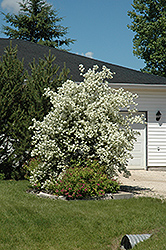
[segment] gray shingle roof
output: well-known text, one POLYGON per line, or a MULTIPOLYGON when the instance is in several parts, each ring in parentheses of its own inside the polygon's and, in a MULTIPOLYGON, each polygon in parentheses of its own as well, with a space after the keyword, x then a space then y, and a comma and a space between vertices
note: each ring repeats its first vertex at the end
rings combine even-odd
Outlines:
MULTIPOLYGON (((109 80, 109 82, 116 83, 140 84, 159 84, 166 85, 166 78, 144 73, 131 69, 105 62, 90 58, 79 55, 49 47, 30 42, 16 39, 12 39, 12 47, 18 46, 18 58, 20 59, 24 58, 24 64, 25 68, 29 70, 29 63, 33 61, 33 57, 37 63, 39 58, 44 58, 44 55, 48 55, 51 49, 51 54, 56 57, 55 63, 60 66, 62 70, 65 61, 67 68, 71 69, 70 70, 70 75, 72 75, 72 79, 77 82, 83 81, 81 76, 80 76, 78 68, 79 68, 79 64, 83 64, 86 69, 92 68, 94 64, 97 65, 101 68, 104 65, 112 71, 116 73, 113 79, 109 80)), ((5 48, 10 45, 10 39, 0 38, 0 57, 4 52, 5 48)))

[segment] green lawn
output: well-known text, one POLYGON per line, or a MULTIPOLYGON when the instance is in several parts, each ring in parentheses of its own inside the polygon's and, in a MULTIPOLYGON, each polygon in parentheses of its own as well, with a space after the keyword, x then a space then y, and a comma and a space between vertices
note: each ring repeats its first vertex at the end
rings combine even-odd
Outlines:
POLYGON ((119 249, 121 239, 126 234, 136 234, 151 233, 154 235, 149 239, 139 244, 133 249, 142 250, 162 250, 166 249, 166 202, 157 199, 149 198, 141 198, 126 200, 90 201, 67 201, 53 200, 40 198, 34 195, 27 193, 28 185, 28 181, 0 181, 0 249, 5 250, 24 250, 28 249, 39 250, 90 250, 100 250, 111 249, 115 250, 119 249))

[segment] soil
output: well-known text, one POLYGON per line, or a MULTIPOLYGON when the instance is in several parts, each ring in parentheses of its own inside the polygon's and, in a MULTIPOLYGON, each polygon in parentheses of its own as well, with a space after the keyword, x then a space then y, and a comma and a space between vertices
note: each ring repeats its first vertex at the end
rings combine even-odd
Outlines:
POLYGON ((166 199, 166 171, 154 171, 136 170, 130 170, 131 175, 129 178, 125 178, 121 173, 119 176, 119 180, 121 184, 121 190, 126 191, 128 191, 134 193, 134 196, 138 197, 139 196, 153 197, 155 198, 166 199))

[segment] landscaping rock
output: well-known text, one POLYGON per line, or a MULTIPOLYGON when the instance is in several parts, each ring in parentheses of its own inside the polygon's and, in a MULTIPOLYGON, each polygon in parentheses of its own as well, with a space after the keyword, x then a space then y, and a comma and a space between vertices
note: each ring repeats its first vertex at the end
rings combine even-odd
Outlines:
POLYGON ((53 195, 42 192, 41 192, 38 194, 36 195, 42 198, 46 198, 55 199, 57 200, 59 198, 55 195, 53 195))
MULTIPOLYGON (((129 199, 134 197, 133 193, 125 192, 121 192, 121 191, 119 192, 114 194, 110 193, 111 194, 105 194, 105 196, 103 197, 91 197, 83 199, 84 200, 104 200, 117 199, 115 200, 120 199, 129 199)), ((58 196, 42 192, 40 192, 36 195, 42 198, 48 198, 58 200, 67 200, 66 197, 62 196, 58 196)))
POLYGON ((105 194, 105 196, 100 199, 108 200, 113 199, 113 194, 111 193, 109 194, 105 194))
POLYGON ((59 196, 58 199, 61 200, 66 200, 66 197, 62 196, 59 196))
POLYGON ((115 200, 120 199, 130 199, 134 197, 134 194, 133 193, 125 192, 120 192, 118 193, 112 194, 113 199, 117 199, 115 200))

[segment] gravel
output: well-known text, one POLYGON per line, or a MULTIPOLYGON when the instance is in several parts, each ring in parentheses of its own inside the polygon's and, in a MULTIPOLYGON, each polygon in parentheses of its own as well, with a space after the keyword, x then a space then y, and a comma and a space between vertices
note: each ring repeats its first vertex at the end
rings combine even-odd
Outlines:
POLYGON ((124 191, 128 191, 133 193, 135 197, 143 196, 150 197, 158 198, 162 199, 166 199, 166 171, 154 171, 136 170, 130 170, 131 175, 129 178, 125 178, 121 173, 119 176, 119 180, 121 184, 121 190, 124 191))

